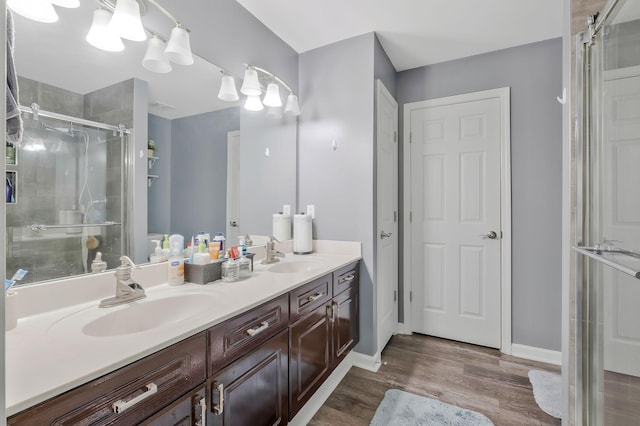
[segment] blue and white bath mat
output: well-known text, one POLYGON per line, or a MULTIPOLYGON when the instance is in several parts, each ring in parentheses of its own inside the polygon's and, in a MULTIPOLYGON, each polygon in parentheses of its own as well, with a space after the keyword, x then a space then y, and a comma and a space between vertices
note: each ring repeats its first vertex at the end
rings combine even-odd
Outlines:
POLYGON ((433 399, 394 389, 385 391, 385 396, 378 407, 370 424, 372 426, 492 426, 493 424, 487 417, 477 412, 452 405, 433 399))

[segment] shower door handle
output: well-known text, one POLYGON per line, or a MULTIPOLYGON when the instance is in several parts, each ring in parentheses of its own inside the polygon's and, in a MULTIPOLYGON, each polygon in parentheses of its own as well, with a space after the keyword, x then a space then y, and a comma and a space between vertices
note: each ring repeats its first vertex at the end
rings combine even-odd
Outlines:
POLYGON ((482 236, 480 237, 485 237, 491 239, 496 239, 497 237, 497 233, 494 231, 489 231, 488 233, 480 235, 482 236))

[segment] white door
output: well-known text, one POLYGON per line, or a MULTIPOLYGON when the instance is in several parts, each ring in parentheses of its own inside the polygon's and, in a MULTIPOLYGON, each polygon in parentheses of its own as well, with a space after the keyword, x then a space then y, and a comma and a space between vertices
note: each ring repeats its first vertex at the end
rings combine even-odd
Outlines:
POLYGON ((415 332, 496 348, 501 348, 501 148, 505 139, 503 101, 498 91, 489 91, 425 102, 425 107, 412 109, 410 114, 411 148, 411 231, 412 327, 415 332))
POLYGON ((377 79, 377 111, 376 115, 377 155, 377 235, 377 267, 376 271, 377 287, 378 351, 381 351, 398 328, 398 295, 397 291, 398 269, 398 146, 397 139, 398 117, 398 104, 381 82, 377 79))
MULTIPOLYGON (((626 70, 624 75, 613 76, 604 86, 604 128, 602 214, 604 243, 628 249, 640 250, 640 192, 638 188, 640 175, 640 68, 634 66, 635 70, 626 70)), ((604 266, 602 285, 604 305, 604 368, 608 370, 630 375, 640 376, 640 294, 640 283, 637 279, 604 266)))
POLYGON ((238 197, 239 191, 240 161, 240 131, 233 131, 228 132, 227 151, 227 185, 226 208, 226 240, 234 242, 238 241, 237 237, 241 235, 238 222, 239 218, 239 201, 238 197))

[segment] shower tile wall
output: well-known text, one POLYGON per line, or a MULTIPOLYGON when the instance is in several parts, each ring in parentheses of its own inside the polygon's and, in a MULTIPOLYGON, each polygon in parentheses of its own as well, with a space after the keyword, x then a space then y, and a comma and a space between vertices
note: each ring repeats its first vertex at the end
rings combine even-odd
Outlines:
MULTIPOLYGON (((121 83, 107 87, 85 95, 84 108, 84 118, 99 122, 111 124, 121 124, 130 129, 133 125, 133 107, 134 103, 133 94, 134 80, 130 79, 121 83)), ((122 222, 124 218, 121 213, 123 196, 122 192, 124 175, 122 167, 123 163, 122 158, 127 154, 120 135, 114 135, 107 131, 106 180, 106 220, 122 222)), ((102 249, 103 258, 107 263, 109 268, 114 268, 120 264, 119 257, 123 254, 122 243, 122 235, 120 227, 107 227, 103 232, 105 245, 102 249)))
MULTIPOLYGON (((7 275, 11 276, 18 268, 30 270, 23 283, 40 281, 84 272, 83 258, 77 254, 82 250, 82 234, 65 234, 64 238, 46 239, 26 227, 32 224, 59 224, 58 211, 78 208, 74 190, 69 190, 60 184, 60 177, 56 173, 56 163, 46 151, 34 152, 21 151, 18 157, 17 174, 17 204, 7 204, 7 275), (23 194, 35 194, 25 198, 23 194)), ((132 124, 132 81, 125 82, 85 95, 85 96, 19 76, 20 104, 26 106, 36 103, 44 110, 106 123, 122 123, 129 128, 132 124)), ((109 132, 103 132, 108 135, 106 146, 102 149, 106 152, 106 174, 101 185, 106 188, 107 211, 102 220, 121 221, 121 185, 123 148, 120 137, 109 132)), ((120 227, 111 227, 104 231, 104 244, 96 250, 104 250, 109 269, 119 265, 118 258, 122 253, 120 227)), ((25 120, 25 128, 34 123, 28 114, 25 120)), ((93 156, 101 150, 92 146, 93 156)))

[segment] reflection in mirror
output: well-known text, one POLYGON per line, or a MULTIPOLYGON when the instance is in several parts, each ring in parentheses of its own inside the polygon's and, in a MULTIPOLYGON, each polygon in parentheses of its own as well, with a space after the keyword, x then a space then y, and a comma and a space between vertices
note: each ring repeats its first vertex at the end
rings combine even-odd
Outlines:
MULTIPOLYGON (((95 252, 102 251, 109 268, 117 266, 117 256, 129 252, 130 208, 131 191, 133 143, 142 134, 154 141, 156 150, 143 153, 152 157, 148 164, 148 224, 134 224, 147 227, 149 233, 182 233, 187 239, 198 231, 229 233, 233 221, 239 234, 271 234, 271 214, 282 209, 282 204, 295 204, 296 123, 292 117, 264 121, 264 113, 240 112, 239 102, 229 103, 216 99, 222 75, 219 68, 194 54, 195 64, 191 66, 172 65, 172 71, 165 74, 152 73, 141 66, 147 43, 124 40, 125 51, 112 53, 96 49, 85 41, 97 4, 85 0, 78 9, 56 8, 60 21, 51 24, 37 23, 14 13, 16 39, 14 56, 20 89, 20 104, 27 107, 36 102, 42 112, 35 120, 32 114, 24 114, 25 140, 16 147, 15 165, 7 164, 7 181, 12 187, 12 197, 7 206, 7 273, 9 277, 19 268, 31 270, 21 283, 41 281, 88 272, 95 252), (132 129, 131 136, 99 128, 121 125, 132 129), (43 116, 46 110, 74 118, 57 120, 43 116), (59 228, 30 228, 34 225, 81 225, 59 228), (231 212, 236 218, 228 217, 227 199, 236 200, 231 212), (270 164, 269 168, 253 158, 257 152, 270 164), (228 145, 240 146, 230 160, 228 145), (273 155, 263 156, 267 143, 273 155), (84 120, 90 120, 97 125, 83 125, 84 120), (142 110, 149 112, 142 117, 137 112, 142 110), (230 184, 227 176, 236 176, 230 184)), ((174 24, 149 6, 142 22, 166 40, 174 24)))

